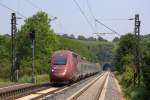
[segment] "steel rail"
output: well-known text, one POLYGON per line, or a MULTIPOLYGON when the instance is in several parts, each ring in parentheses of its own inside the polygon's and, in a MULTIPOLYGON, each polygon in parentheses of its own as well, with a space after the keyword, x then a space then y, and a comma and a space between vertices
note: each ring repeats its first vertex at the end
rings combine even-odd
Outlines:
POLYGON ((47 88, 47 86, 51 85, 48 83, 43 83, 41 84, 32 84, 25 86, 19 86, 15 88, 11 88, 6 90, 1 90, 0 93, 0 100, 8 100, 18 98, 31 93, 42 90, 46 88, 47 88))
POLYGON ((108 73, 104 80, 104 81, 98 91, 94 99, 95 100, 99 100, 99 99, 104 88, 105 82, 106 84, 106 80, 109 76, 109 73, 108 73))
MULTIPOLYGON (((86 86, 81 89, 77 92, 67 99, 68 100, 75 100, 80 96, 87 90, 96 82, 104 75, 104 73, 102 74, 94 80, 91 82, 86 86)), ((103 83, 101 87, 99 88, 101 88, 98 92, 95 98, 95 100, 98 100, 100 95, 100 93, 101 93, 105 83, 106 79, 108 75, 105 77, 105 78, 103 83)))

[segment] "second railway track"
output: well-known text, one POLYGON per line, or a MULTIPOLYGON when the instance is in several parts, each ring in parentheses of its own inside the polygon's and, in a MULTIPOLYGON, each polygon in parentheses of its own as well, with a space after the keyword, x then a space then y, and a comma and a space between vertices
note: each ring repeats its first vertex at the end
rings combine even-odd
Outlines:
POLYGON ((49 87, 50 86, 49 83, 44 83, 40 84, 27 84, 15 86, 8 87, 6 88, 2 88, 0 91, 0 100, 10 100, 18 98, 29 94, 37 91, 43 90, 49 87))
POLYGON ((69 100, 99 100, 103 89, 107 78, 109 76, 109 72, 107 72, 101 75, 91 82, 82 88, 78 91, 68 98, 66 99, 69 100))

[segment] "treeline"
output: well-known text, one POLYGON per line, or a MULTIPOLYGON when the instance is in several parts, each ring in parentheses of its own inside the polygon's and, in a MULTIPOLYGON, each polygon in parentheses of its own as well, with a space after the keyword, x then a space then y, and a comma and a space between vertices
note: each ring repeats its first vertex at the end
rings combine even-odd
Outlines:
POLYGON ((89 37, 86 37, 82 35, 77 36, 77 39, 72 33, 71 35, 66 34, 60 35, 59 36, 65 37, 63 38, 75 39, 82 40, 95 41, 103 41, 107 42, 108 41, 103 38, 99 36, 98 38, 92 37, 93 36, 89 37))
MULTIPOLYGON (((38 74, 48 74, 50 69, 50 64, 49 62, 53 53, 57 50, 70 50, 75 52, 84 57, 89 61, 93 62, 108 61, 112 61, 113 55, 114 57, 115 44, 111 43, 99 38, 100 41, 98 41, 92 37, 90 38, 86 38, 83 36, 78 36, 79 39, 61 36, 55 34, 50 25, 49 22, 48 14, 44 12, 38 12, 26 20, 24 25, 22 25, 20 31, 19 29, 16 35, 16 48, 17 62, 18 62, 20 66, 19 73, 19 77, 22 77, 26 75, 31 77, 32 69, 32 54, 31 41, 29 37, 29 34, 32 29, 36 30, 35 31, 35 73, 38 74)), ((0 59, 0 69, 1 67, 0 74, 0 79, 9 79, 10 77, 11 63, 11 36, 9 35, 0 35, 0 54, 1 52, 0 59)), ((73 35, 70 37, 74 37, 73 35)))
POLYGON ((123 87, 125 94, 127 98, 127 100, 148 100, 150 99, 148 95, 150 94, 150 84, 149 86, 150 80, 150 35, 142 36, 139 38, 141 39, 140 44, 140 58, 141 56, 140 63, 141 68, 140 79, 141 82, 140 87, 137 83, 138 81, 136 80, 136 85, 134 85, 134 77, 138 76, 136 75, 135 58, 134 59, 135 51, 135 45, 137 45, 137 42, 134 35, 132 34, 128 34, 123 36, 118 40, 118 43, 114 60, 115 66, 115 70, 118 71, 118 78, 120 81, 123 87))
POLYGON ((4 79, 9 77, 10 76, 10 72, 11 60, 11 54, 10 56, 11 52, 11 41, 10 43, 11 39, 9 35, 0 35, 0 78, 4 78, 4 79))
MULTIPOLYGON (((73 39, 65 38, 61 36, 57 36, 53 31, 50 25, 49 26, 49 21, 48 14, 44 12, 39 12, 27 19, 26 20, 24 25, 22 25, 20 31, 19 29, 16 35, 16 48, 17 62, 18 62, 20 66, 19 73, 19 77, 21 77, 25 75, 30 76, 31 76, 32 70, 32 54, 31 41, 29 37, 29 34, 31 29, 34 28, 34 29, 36 33, 35 38, 35 70, 36 74, 49 74, 50 64, 49 62, 54 51, 59 50, 70 50, 75 52, 82 56, 87 58, 87 60, 91 61, 94 59, 95 59, 91 51, 82 43, 73 39)), ((0 59, 0 79, 8 79, 10 78, 11 62, 11 36, 9 35, 0 35, 0 54, 1 52, 0 59)))

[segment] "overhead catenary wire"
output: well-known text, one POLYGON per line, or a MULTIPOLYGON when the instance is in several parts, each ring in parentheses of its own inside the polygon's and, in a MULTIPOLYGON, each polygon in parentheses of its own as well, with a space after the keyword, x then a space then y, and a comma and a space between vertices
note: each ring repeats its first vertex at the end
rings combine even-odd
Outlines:
MULTIPOLYGON (((44 9, 37 5, 33 2, 30 0, 24 0, 33 7, 39 10, 40 11, 44 11, 44 9)), ((49 12, 49 14, 52 18, 56 18, 51 14, 49 12)))
POLYGON ((30 0, 24 0, 27 2, 32 6, 35 8, 40 9, 38 10, 42 11, 42 8, 37 5, 30 0))
POLYGON ((89 0, 86 0, 88 8, 90 12, 92 17, 94 18, 92 19, 96 19, 95 15, 94 15, 93 11, 89 2, 89 0))
MULTIPOLYGON (((89 0, 85 0, 87 1, 88 8, 95 22, 96 33, 97 32, 98 34, 98 30, 96 22, 97 22, 106 28, 110 30, 114 33, 119 35, 120 37, 120 34, 113 29, 109 27, 100 21, 96 19, 96 18, 93 13, 92 9, 89 3, 89 0)), ((107 34, 107 33, 101 33, 103 34, 107 34)), ((109 33, 108 34, 112 34, 113 33, 109 33)), ((96 35, 98 35, 97 33, 96 35)))
POLYGON ((98 28, 95 20, 96 18, 94 14, 90 4, 89 1, 90 0, 86 0, 88 8, 92 17, 94 21, 95 29, 98 34, 98 28))
MULTIPOLYGON (((116 34, 118 34, 120 37, 120 34, 106 25, 102 23, 102 22, 97 19, 96 18, 93 13, 92 9, 89 3, 89 0, 86 0, 87 2, 88 7, 90 12, 92 16, 95 21, 95 27, 98 34, 98 30, 96 22, 97 22, 106 28, 110 30, 116 34)), ((111 34, 113 33, 109 33, 107 34, 111 34)), ((120 20, 122 20, 121 18, 120 20)), ((97 35, 97 34, 96 33, 96 35, 97 35)))
POLYGON ((98 18, 98 20, 111 21, 123 21, 132 20, 132 17, 131 19, 125 18, 109 18, 105 19, 107 18, 104 19, 98 18))
POLYGON ((91 23, 88 19, 84 12, 81 8, 77 1, 75 0, 72 1, 76 4, 76 5, 81 13, 84 17, 89 25, 94 32, 94 30, 93 25, 91 23))
POLYGON ((100 21, 97 19, 94 20, 100 24, 114 33, 120 36, 120 34, 118 32, 104 24, 100 21))
POLYGON ((1 6, 7 9, 16 13, 26 19, 28 17, 25 16, 21 13, 9 7, 4 4, 0 3, 0 7, 1 6))

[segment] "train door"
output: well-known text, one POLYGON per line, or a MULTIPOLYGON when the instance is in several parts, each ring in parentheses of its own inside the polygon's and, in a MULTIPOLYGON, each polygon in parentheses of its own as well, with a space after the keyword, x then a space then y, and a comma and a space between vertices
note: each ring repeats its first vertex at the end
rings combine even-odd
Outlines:
POLYGON ((77 68, 78 62, 78 55, 74 54, 73 55, 73 69, 72 67, 73 71, 73 73, 75 76, 78 72, 77 68))

